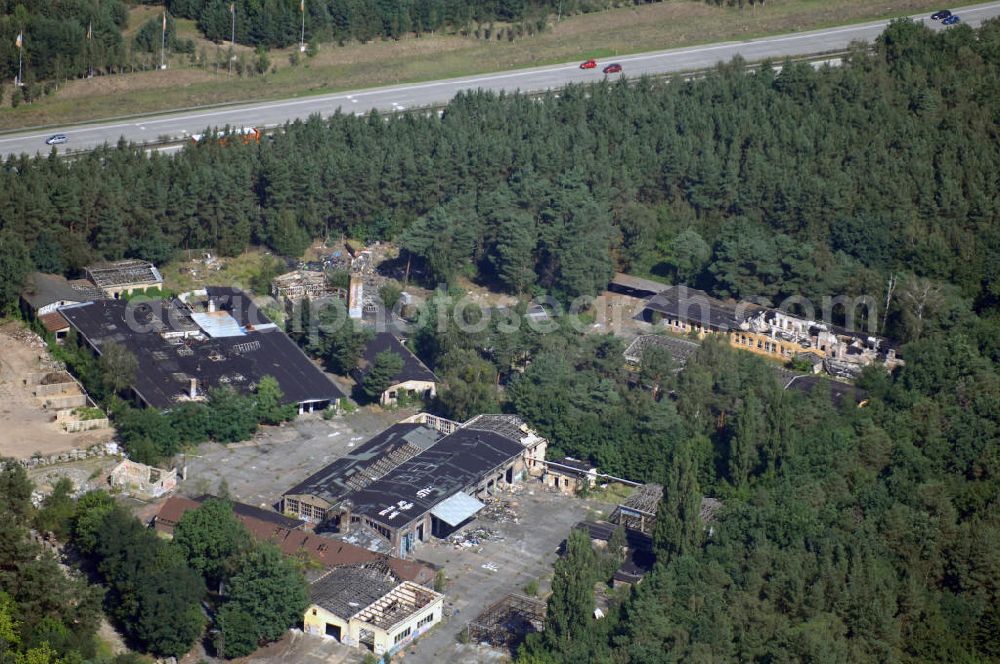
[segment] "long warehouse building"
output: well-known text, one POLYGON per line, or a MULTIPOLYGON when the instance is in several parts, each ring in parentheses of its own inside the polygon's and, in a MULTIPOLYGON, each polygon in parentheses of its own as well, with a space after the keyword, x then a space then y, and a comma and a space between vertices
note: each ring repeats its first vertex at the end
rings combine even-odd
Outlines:
POLYGON ((378 534, 391 545, 394 555, 405 556, 419 543, 434 537, 444 537, 472 520, 484 504, 482 500, 499 488, 516 483, 527 475, 539 475, 543 470, 547 442, 514 415, 481 415, 461 424, 421 414, 406 422, 396 424, 355 450, 316 473, 283 495, 282 510, 314 521, 335 523, 343 534, 360 527, 378 534))
POLYGON ((108 299, 63 306, 58 310, 87 346, 99 357, 110 344, 118 344, 135 356, 138 365, 129 387, 135 401, 144 406, 167 410, 182 402, 205 400, 210 389, 227 386, 244 393, 251 393, 265 375, 276 379, 287 403, 297 404, 300 412, 323 409, 345 395, 317 365, 313 363, 291 339, 259 310, 248 295, 236 289, 210 287, 204 293, 202 302, 198 305, 178 299, 128 302, 122 299, 108 299))

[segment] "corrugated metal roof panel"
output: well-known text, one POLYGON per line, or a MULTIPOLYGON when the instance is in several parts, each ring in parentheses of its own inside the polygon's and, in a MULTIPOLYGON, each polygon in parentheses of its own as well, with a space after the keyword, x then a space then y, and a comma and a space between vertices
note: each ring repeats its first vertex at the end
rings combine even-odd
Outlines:
POLYGON ((484 503, 474 497, 462 492, 458 492, 439 504, 431 510, 431 514, 453 527, 474 516, 477 512, 485 507, 484 503))
POLYGON ((191 317, 198 326, 208 335, 213 338, 241 336, 245 336, 246 332, 241 328, 237 320, 227 312, 223 311, 216 311, 205 313, 192 313, 191 317))

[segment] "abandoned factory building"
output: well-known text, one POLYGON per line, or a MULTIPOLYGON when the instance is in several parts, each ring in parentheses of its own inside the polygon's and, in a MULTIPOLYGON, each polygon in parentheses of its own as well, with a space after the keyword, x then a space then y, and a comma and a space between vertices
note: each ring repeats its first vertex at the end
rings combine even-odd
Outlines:
POLYGON ((805 356, 812 356, 829 374, 840 377, 856 377, 864 366, 875 363, 883 365, 890 370, 903 364, 894 346, 886 339, 855 332, 828 322, 799 317, 781 310, 744 302, 728 302, 717 299, 702 291, 680 285, 666 287, 644 300, 636 319, 655 325, 675 334, 691 334, 701 337, 711 334, 724 335, 733 348, 784 361, 796 358, 805 362, 805 356))
POLYGON ((350 646, 364 648, 378 656, 395 653, 441 620, 443 612, 443 595, 413 582, 402 580, 384 565, 378 563, 341 567, 333 570, 313 583, 310 589, 311 603, 304 616, 303 627, 306 633, 330 637, 350 646))
POLYGON ((326 467, 283 495, 283 511, 319 521, 333 521, 343 533, 355 528, 364 528, 379 535, 391 544, 394 555, 405 556, 420 542, 447 535, 471 521, 484 504, 481 500, 499 488, 520 481, 526 474, 541 475, 547 442, 513 415, 481 415, 461 424, 422 414, 395 425, 356 450, 326 467))
POLYGON ((142 260, 124 260, 88 266, 85 270, 87 278, 98 287, 105 298, 118 299, 125 295, 130 295, 135 292, 153 288, 160 288, 164 280, 154 264, 142 260))
MULTIPOLYGON (((311 568, 330 569, 346 566, 381 564, 402 581, 410 581, 421 584, 431 584, 436 572, 430 567, 412 560, 403 560, 376 553, 362 547, 322 536, 303 529, 304 522, 269 510, 238 502, 231 502, 234 515, 257 541, 269 542, 277 547, 284 555, 302 560, 309 559, 311 568)), ((199 507, 213 496, 205 495, 194 499, 173 495, 164 502, 153 521, 154 529, 165 536, 172 537, 177 526, 184 514, 199 507)), ((306 576, 315 573, 311 569, 306 576)))
POLYGON ((205 399, 209 389, 227 385, 247 394, 255 389, 261 378, 269 375, 276 379, 287 403, 298 404, 300 412, 324 408, 344 395, 328 377, 274 324, 254 306, 249 296, 235 288, 208 288, 202 301, 183 302, 179 299, 131 303, 118 299, 106 299, 63 307, 58 309, 82 340, 99 356, 107 343, 116 342, 130 351, 137 359, 138 369, 130 388, 138 404, 159 409, 169 409, 180 401, 205 399))
POLYGON ((314 474, 285 493, 283 497, 283 512, 296 514, 304 518, 319 522, 324 521, 334 508, 352 492, 363 489, 375 480, 405 461, 425 450, 443 437, 444 432, 415 422, 401 422, 393 425, 314 474))

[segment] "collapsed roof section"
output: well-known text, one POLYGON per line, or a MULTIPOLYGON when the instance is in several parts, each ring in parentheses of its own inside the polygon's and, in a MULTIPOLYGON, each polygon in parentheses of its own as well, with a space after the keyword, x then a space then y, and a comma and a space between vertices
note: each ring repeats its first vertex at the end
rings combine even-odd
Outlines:
POLYGON ((676 370, 683 368, 687 361, 700 347, 698 343, 685 339, 664 335, 651 334, 637 336, 624 351, 625 361, 634 366, 640 366, 645 352, 651 348, 663 348, 669 351, 676 370))
POLYGON ((442 598, 441 594, 409 581, 402 581, 384 564, 379 562, 335 568, 313 583, 310 590, 312 603, 347 621, 358 620, 388 632, 392 631, 414 614, 442 598))
POLYGON ((353 514, 367 515, 391 527, 406 524, 467 487, 476 483, 487 474, 523 452, 525 448, 520 442, 495 433, 464 427, 443 438, 434 445, 360 491, 352 493, 349 497, 353 514))
POLYGON ((441 432, 417 423, 397 423, 317 472, 285 493, 285 496, 308 495, 320 498, 332 506, 351 492, 363 489, 401 464, 428 448, 444 436, 441 432))
POLYGON ((107 292, 122 286, 133 285, 157 285, 162 283, 163 279, 156 267, 150 262, 139 260, 125 260, 109 263, 105 263, 89 266, 85 270, 88 278, 99 288, 107 292))

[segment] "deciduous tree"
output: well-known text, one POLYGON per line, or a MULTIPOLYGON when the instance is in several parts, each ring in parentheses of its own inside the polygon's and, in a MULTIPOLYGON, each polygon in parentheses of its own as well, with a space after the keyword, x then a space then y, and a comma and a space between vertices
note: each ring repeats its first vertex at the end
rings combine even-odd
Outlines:
POLYGON ((235 650, 244 649, 252 642, 258 644, 278 639, 287 629, 300 622, 308 603, 308 588, 301 573, 290 559, 284 557, 278 549, 269 543, 260 543, 246 552, 237 566, 237 572, 231 577, 228 587, 223 622, 225 645, 227 656, 236 656, 235 650))
POLYGON ((173 542, 183 553, 189 565, 204 576, 210 587, 218 586, 236 572, 238 563, 251 546, 251 535, 234 514, 232 503, 225 499, 209 499, 197 508, 186 512, 175 528, 173 542))
POLYGON ((127 347, 115 341, 108 341, 102 345, 99 363, 102 379, 108 389, 115 393, 120 393, 134 382, 138 369, 138 361, 136 357, 127 347))

